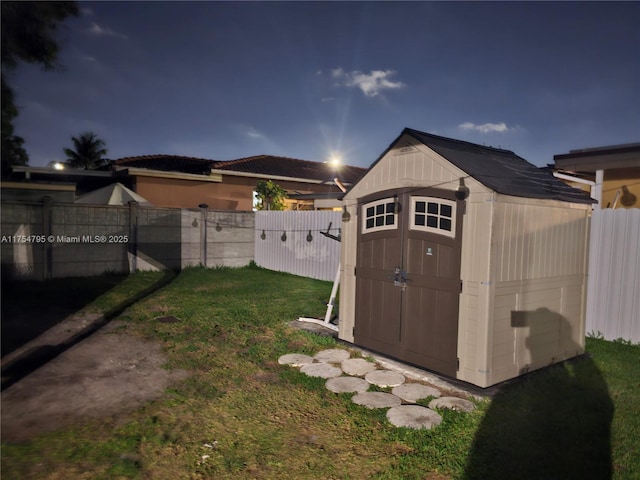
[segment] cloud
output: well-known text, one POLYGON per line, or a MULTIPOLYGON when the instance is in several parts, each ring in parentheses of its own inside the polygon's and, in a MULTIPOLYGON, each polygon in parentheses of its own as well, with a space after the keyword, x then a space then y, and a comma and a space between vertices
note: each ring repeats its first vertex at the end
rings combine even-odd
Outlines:
POLYGON ((459 128, 465 130, 473 130, 478 131, 482 133, 490 133, 494 132, 503 133, 511 130, 504 122, 500 123, 487 123, 479 125, 470 122, 466 122, 459 125, 459 128))
POLYGON ((108 28, 102 27, 95 22, 92 22, 91 26, 89 29, 89 33, 99 36, 108 36, 115 37, 123 39, 128 39, 127 35, 116 32, 108 28))
POLYGON ((264 134, 260 132, 250 125, 245 132, 245 134, 249 137, 253 139, 262 139, 266 138, 264 134))
POLYGON ((359 71, 345 72, 341 67, 331 70, 331 74, 334 79, 338 80, 341 85, 358 88, 367 96, 373 97, 379 95, 381 91, 388 89, 397 89, 405 87, 405 84, 399 81, 393 81, 389 78, 397 73, 392 70, 374 70, 367 74, 359 71))

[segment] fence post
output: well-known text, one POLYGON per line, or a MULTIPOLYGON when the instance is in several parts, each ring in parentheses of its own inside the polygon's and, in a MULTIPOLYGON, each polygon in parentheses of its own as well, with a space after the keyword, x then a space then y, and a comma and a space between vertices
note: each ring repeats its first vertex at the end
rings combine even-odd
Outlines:
POLYGON ((200 264, 207 268, 207 229, 208 205, 202 202, 199 206, 201 213, 201 220, 200 243, 201 247, 200 248, 200 264))
MULTIPOLYGON (((42 211, 42 231, 44 236, 48 237, 52 235, 52 214, 53 198, 50 196, 44 196, 42 199, 43 206, 42 211)), ((48 241, 43 243, 44 247, 43 256, 43 279, 47 280, 52 278, 52 258, 53 242, 48 241)))
POLYGON ((129 235, 128 250, 129 258, 130 272, 137 272, 137 259, 138 225, 138 202, 134 201, 128 201, 129 209, 129 235))

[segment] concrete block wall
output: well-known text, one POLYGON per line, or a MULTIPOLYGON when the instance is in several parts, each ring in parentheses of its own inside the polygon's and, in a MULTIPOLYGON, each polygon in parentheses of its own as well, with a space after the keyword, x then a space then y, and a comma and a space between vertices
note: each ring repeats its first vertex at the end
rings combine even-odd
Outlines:
POLYGON ((1 233, 3 237, 1 252, 3 279, 32 280, 97 275, 107 272, 124 273, 137 270, 178 269, 195 265, 237 267, 249 264, 254 259, 254 212, 211 211, 204 209, 194 210, 131 206, 101 206, 69 204, 55 204, 50 200, 37 203, 3 202, 1 212, 1 233))
POLYGON ((255 214, 251 212, 227 211, 212 211, 202 208, 197 210, 189 209, 182 209, 181 251, 182 267, 202 265, 209 267, 223 266, 228 267, 239 267, 248 265, 254 258, 254 240, 255 214))
POLYGON ((137 222, 136 228, 131 230, 136 242, 136 251, 132 252, 140 261, 136 262, 136 269, 180 269, 182 265, 181 251, 182 231, 181 223, 182 217, 180 209, 138 207, 136 216, 137 222))
POLYGON ((37 203, 3 202, 1 212, 1 232, 3 239, 1 246, 2 272, 4 279, 37 280, 66 277, 99 275, 105 272, 124 273, 137 270, 178 269, 196 265, 238 267, 248 265, 254 258, 254 240, 255 216, 254 212, 212 211, 205 208, 193 210, 132 206, 108 206, 65 204, 56 204, 48 200, 37 203))
POLYGON ((124 273, 129 271, 128 263, 129 207, 113 206, 93 206, 69 204, 53 204, 51 212, 51 235, 55 240, 46 243, 51 252, 51 278, 57 278, 98 275, 106 272, 124 273))
POLYGON ((206 266, 216 266, 239 267, 248 265, 254 258, 254 240, 255 218, 254 212, 218 211, 211 211, 207 213, 206 260, 206 266))
POLYGON ((16 204, 7 204, 3 203, 1 211, 1 222, 0 235, 2 235, 1 252, 2 278, 21 278, 27 280, 38 280, 43 278, 43 271, 44 243, 22 242, 23 237, 29 237, 34 236, 41 237, 43 233, 42 226, 43 222, 42 213, 42 205, 22 203, 16 204))

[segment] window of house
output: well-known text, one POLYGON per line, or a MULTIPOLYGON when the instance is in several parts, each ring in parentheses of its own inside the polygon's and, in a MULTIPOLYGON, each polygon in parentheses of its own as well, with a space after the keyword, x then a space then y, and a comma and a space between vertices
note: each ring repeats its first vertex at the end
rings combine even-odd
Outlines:
POLYGON ((395 198, 387 198, 365 204, 363 207, 363 233, 369 233, 375 231, 394 229, 397 228, 397 215, 395 206, 396 202, 395 198))
POLYGON ((415 230, 427 231, 444 235, 451 237, 455 237, 455 202, 439 198, 429 197, 412 197, 411 204, 411 214, 410 229, 415 230))

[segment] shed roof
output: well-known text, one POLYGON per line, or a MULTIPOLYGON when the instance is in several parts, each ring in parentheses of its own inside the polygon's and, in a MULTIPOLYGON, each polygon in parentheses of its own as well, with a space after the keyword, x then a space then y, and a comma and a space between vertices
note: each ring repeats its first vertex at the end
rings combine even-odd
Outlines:
POLYGON ((400 136, 407 134, 443 157, 451 163, 487 187, 499 193, 519 197, 557 200, 575 203, 591 203, 595 202, 584 191, 571 187, 554 177, 549 171, 539 168, 517 155, 512 151, 479 145, 468 142, 443 137, 411 129, 405 128, 400 136))

